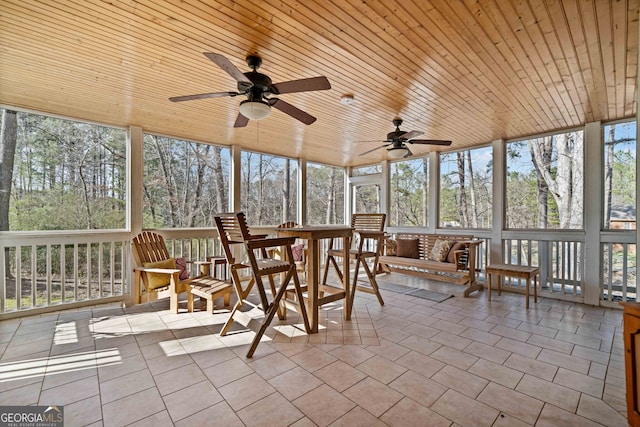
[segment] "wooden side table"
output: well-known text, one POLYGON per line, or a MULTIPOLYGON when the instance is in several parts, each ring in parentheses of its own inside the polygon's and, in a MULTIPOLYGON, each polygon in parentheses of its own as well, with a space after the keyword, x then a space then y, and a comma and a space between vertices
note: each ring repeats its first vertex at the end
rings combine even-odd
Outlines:
POLYGON ((492 264, 486 266, 486 271, 488 278, 488 300, 491 301, 491 283, 492 285, 491 275, 498 275, 498 291, 500 296, 501 293, 502 276, 522 278, 526 279, 526 309, 529 309, 529 292, 531 278, 533 277, 534 283, 534 302, 537 302, 537 276, 540 271, 539 267, 507 264, 492 264))
POLYGON ((196 262, 199 266, 201 276, 202 275, 209 276, 223 280, 227 280, 227 261, 225 256, 208 256, 205 261, 196 262), (220 277, 217 273, 219 265, 222 271, 220 277))

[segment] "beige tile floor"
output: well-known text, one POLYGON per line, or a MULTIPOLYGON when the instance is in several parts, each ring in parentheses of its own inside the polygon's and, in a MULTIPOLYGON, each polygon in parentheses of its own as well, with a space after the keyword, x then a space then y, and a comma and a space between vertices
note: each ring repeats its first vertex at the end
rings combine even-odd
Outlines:
POLYGON ((406 285, 454 293, 455 297, 439 303, 383 290, 385 304, 382 308, 371 294, 357 294, 352 321, 343 321, 341 303, 323 307, 320 333, 309 336, 300 331, 297 314, 290 312, 288 321, 274 321, 252 360, 244 357, 254 333, 240 330, 224 338, 218 335, 229 311, 187 313, 169 314, 167 301, 126 308, 103 306, 0 322, 0 405, 64 405, 65 426, 210 426, 291 426, 386 426, 627 426, 621 312, 542 298, 526 312, 523 295, 504 293, 488 304, 485 291, 463 299, 461 287, 394 274, 379 277, 380 282, 406 285))

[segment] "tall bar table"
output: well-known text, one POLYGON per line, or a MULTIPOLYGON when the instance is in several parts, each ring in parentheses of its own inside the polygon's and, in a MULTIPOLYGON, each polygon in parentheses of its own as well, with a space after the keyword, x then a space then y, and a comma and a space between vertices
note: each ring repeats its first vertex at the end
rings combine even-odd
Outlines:
POLYGON ((343 299, 344 315, 344 320, 350 320, 351 314, 351 307, 349 287, 349 274, 343 274, 343 289, 330 286, 320 286, 320 255, 319 243, 321 239, 336 238, 343 238, 343 258, 344 264, 343 271, 349 272, 349 241, 353 231, 350 226, 338 225, 321 225, 319 226, 298 226, 290 228, 281 228, 277 229, 278 236, 287 237, 297 237, 308 241, 308 257, 307 261, 308 277, 308 314, 312 334, 318 332, 319 318, 319 308, 324 304, 343 299), (321 290, 323 294, 323 298, 318 297, 321 290))

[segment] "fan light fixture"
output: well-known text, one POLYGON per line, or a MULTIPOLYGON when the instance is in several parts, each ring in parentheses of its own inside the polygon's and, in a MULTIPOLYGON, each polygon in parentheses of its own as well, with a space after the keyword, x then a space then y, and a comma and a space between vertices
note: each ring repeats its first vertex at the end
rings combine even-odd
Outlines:
POLYGON ((396 147, 388 149, 389 158, 390 157, 393 159, 400 159, 407 155, 409 150, 405 147, 400 147, 394 148, 396 147))
POLYGON ((245 100, 240 103, 239 109, 241 114, 247 118, 251 120, 260 120, 270 116, 271 108, 269 104, 263 101, 255 100, 245 100))

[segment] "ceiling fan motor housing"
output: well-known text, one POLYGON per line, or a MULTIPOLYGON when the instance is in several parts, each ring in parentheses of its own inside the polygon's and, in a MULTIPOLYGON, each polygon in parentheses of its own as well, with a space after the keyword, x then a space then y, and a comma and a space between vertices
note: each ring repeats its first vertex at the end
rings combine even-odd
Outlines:
POLYGON ((251 81, 251 83, 243 82, 238 82, 238 92, 242 93, 246 93, 252 98, 257 100, 262 99, 263 95, 270 95, 270 88, 272 84, 272 80, 267 75, 254 71, 242 73, 251 81))
POLYGON ((407 132, 397 130, 396 131, 388 133, 387 136, 387 141, 391 142, 400 141, 400 136, 404 135, 407 132))

